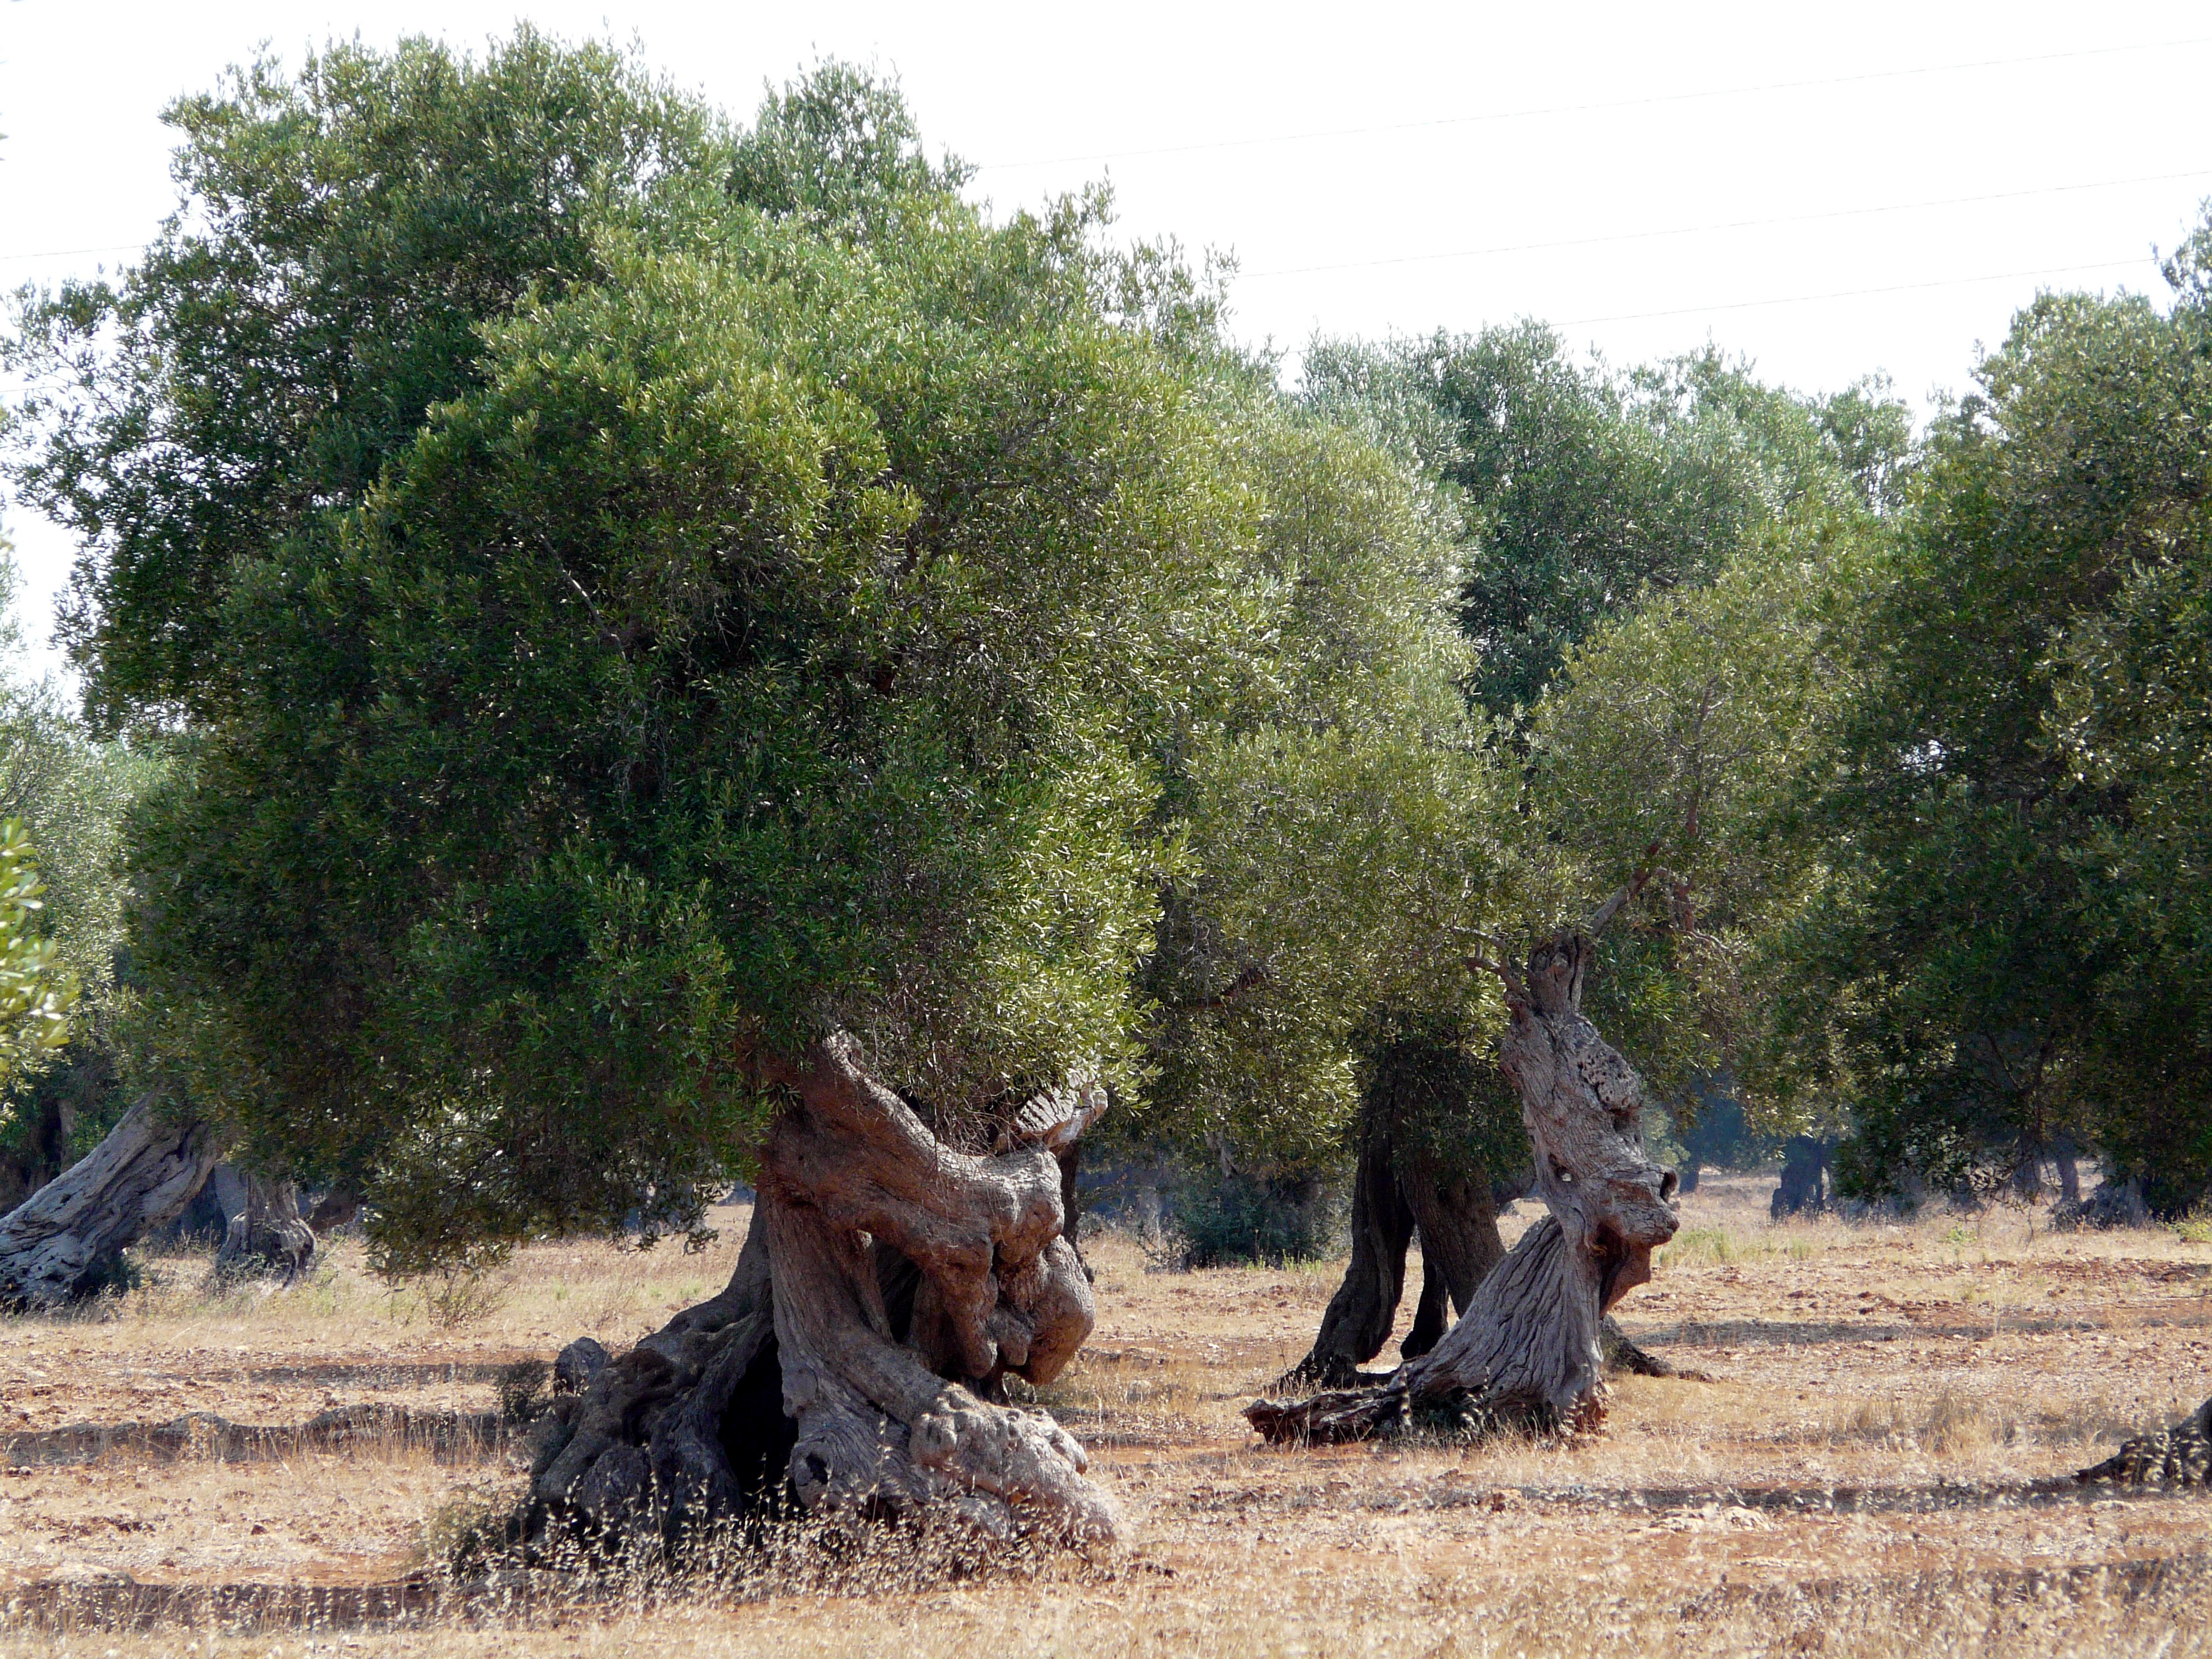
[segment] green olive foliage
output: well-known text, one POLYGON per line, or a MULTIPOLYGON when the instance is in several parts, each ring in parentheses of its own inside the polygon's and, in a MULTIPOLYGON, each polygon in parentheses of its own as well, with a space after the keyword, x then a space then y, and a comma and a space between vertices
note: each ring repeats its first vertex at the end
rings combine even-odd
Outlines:
POLYGON ((36 854, 18 818, 0 819, 0 1086, 9 1084, 39 1065, 69 1040, 71 1012, 81 988, 60 963, 58 947, 39 927, 46 887, 38 876, 36 854))
POLYGON ((2019 315, 2006 342, 1981 362, 1976 390, 1936 421, 1857 622, 1832 766, 1807 778, 1801 823, 1827 871, 1816 899, 1776 938, 1771 1053, 1778 1084, 1848 1097, 1857 1127, 1839 1166, 1847 1185, 1874 1194, 1921 1178, 1948 1187, 1986 1187, 2063 1138, 2100 1147, 2165 1212, 2187 1207, 2212 1180, 2212 1042, 2205 963, 2204 623, 2212 333, 2203 233, 2168 267, 2176 295, 2165 311, 2140 296, 2045 295, 2019 315))
POLYGON ((137 816, 132 858, 145 1056, 237 1126, 261 1164, 368 1186, 387 1262, 405 1267, 568 1227, 691 1225, 761 1121, 745 1057, 840 1027, 947 1131, 1080 1066, 1097 1067, 1133 1109, 1315 1145, 1348 1106, 1341 1050, 1382 979, 1436 969, 1401 960, 1398 900, 1480 905, 1486 865, 1458 847, 1484 786, 1461 714, 1450 548, 1408 465, 1281 399, 1216 337, 1217 301, 1164 250, 1103 253, 1101 198, 995 225, 957 195, 957 166, 930 164, 894 91, 836 65, 773 99, 748 132, 646 86, 621 60, 521 35, 478 65, 417 42, 387 58, 350 48, 179 106, 187 206, 139 272, 33 306, 26 337, 41 384, 17 470, 93 539, 75 639, 106 719, 182 716, 192 759, 137 816), (1250 1026, 1214 1032, 1209 987, 1253 966, 1265 984, 1250 1026), (240 362, 237 309, 257 314, 258 369, 240 362), (273 425, 257 398, 295 388, 273 425))
MULTIPOLYGON (((1645 902, 1613 924, 1592 997, 1593 1013, 1686 1119, 1717 1072, 1742 1059, 1762 993, 1750 971, 1754 945, 1802 899, 1816 862, 1774 823, 1782 789, 1826 737, 1838 665, 1828 629, 1850 609, 1857 550, 1894 498, 1911 434, 1903 408, 1870 381, 1826 400, 1799 399, 1711 352, 1624 374, 1572 359, 1551 330, 1525 325, 1381 347, 1322 341, 1309 356, 1306 399, 1419 464, 1452 530, 1461 570, 1457 610, 1474 661, 1462 681, 1498 755, 1517 762, 1514 784, 1486 781, 1503 915, 1525 933, 1578 919, 1653 854, 1668 872, 1645 902)), ((1479 1049, 1489 1020, 1462 1028, 1479 1049)), ((1425 1020, 1412 1004, 1393 1017, 1425 1020)))
POLYGON ((1534 706, 1568 652, 1599 626, 1634 609, 1648 592, 1704 584, 1728 565, 1749 535, 1793 508, 1852 511, 1887 501, 1911 434, 1904 408, 1870 380, 1826 400, 1808 401, 1764 384, 1713 349, 1624 374, 1574 357, 1554 330, 1528 321, 1461 337, 1444 334, 1382 346, 1320 340, 1308 356, 1306 396, 1322 407, 1357 411, 1378 434, 1413 451, 1449 492, 1467 521, 1460 620, 1480 659, 1469 687, 1478 704, 1498 716, 1534 706))
MULTIPOLYGON (((1665 1098, 1687 1106, 1721 1071, 1738 1072, 1751 1059, 1778 988, 1767 946, 1812 903, 1827 873, 1817 845, 1794 822, 1802 781, 1831 764, 1838 715, 1851 678, 1849 647, 1881 545, 1881 528, 1866 509, 1803 508, 1756 532, 1710 584, 1653 593, 1639 609, 1600 628, 1571 653, 1531 720, 1526 820, 1536 838, 1527 856, 1537 865, 1556 860, 1565 892, 1628 879, 1636 862, 1657 866, 1643 900, 1616 921, 1590 1007, 1665 1098)), ((1811 1115, 1835 1116, 1841 1102, 1809 1094, 1791 1098, 1788 1127, 1811 1115)), ((1754 1099, 1753 1119, 1772 1118, 1778 1100, 1754 1099)))
MULTIPOLYGON (((131 804, 162 775, 166 763, 157 747, 91 738, 53 684, 27 679, 15 663, 22 645, 11 620, 0 629, 0 818, 17 826, 18 879, 36 882, 35 909, 14 911, 15 952, 30 970, 12 994, 28 1018, 9 1050, 5 1085, 0 1088, 0 1206, 12 1202, 89 1149, 125 1109, 116 1036, 135 995, 127 981, 122 825, 131 804)), ((17 577, 0 538, 0 605, 14 599, 17 577)))
POLYGON ((1144 988, 1155 1002, 1153 1103, 1183 1137, 1211 1137, 1258 1168, 1299 1170, 1333 1159, 1358 1094, 1357 1035, 1382 1006, 1404 1005, 1469 1019, 1499 1012, 1464 965, 1471 934, 1501 896, 1497 830, 1505 796, 1458 689, 1472 662, 1452 623, 1455 566, 1449 517, 1413 470, 1335 423, 1276 405, 1258 429, 1265 499, 1252 574, 1256 590, 1281 602, 1260 674, 1243 679, 1189 738, 1167 794, 1188 866, 1164 896, 1158 948, 1144 969, 1144 988))
POLYGON ((295 77, 266 59, 165 112, 181 140, 173 166, 181 204, 141 260, 113 282, 70 283, 31 304, 6 355, 33 388, 21 404, 15 471, 25 496, 78 535, 83 549, 63 629, 95 715, 107 726, 151 714, 215 714, 230 660, 220 619, 235 564, 267 559, 317 511, 357 503, 433 406, 480 383, 483 349, 476 328, 530 292, 549 296, 596 273, 592 228, 605 219, 645 213, 655 180, 727 165, 727 139, 709 112, 654 84, 627 61, 599 47, 562 48, 526 27, 477 64, 416 40, 386 55, 352 43, 311 57, 295 77))

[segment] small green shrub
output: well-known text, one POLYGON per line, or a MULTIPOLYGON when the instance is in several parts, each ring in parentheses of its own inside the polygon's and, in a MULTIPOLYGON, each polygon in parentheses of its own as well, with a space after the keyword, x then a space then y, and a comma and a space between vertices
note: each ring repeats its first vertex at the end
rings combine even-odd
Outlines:
POLYGON ((2212 1206, 2200 1201, 2187 1215, 2171 1224, 2173 1231, 2182 1242, 2197 1244, 2212 1244, 2212 1206))
POLYGON ((1187 1269, 1257 1263, 1275 1267, 1328 1255, 1334 1241, 1334 1196, 1317 1174, 1262 1176, 1239 1172, 1224 1176, 1188 1177, 1174 1189, 1168 1248, 1172 1265, 1187 1269))

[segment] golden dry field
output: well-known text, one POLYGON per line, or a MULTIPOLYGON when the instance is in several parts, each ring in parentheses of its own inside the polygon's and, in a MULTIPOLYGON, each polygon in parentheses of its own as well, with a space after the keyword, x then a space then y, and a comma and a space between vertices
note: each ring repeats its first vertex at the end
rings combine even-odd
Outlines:
POLYGON ((1583 1443, 1263 1449, 1237 1410, 1304 1350, 1341 1266, 1168 1273, 1111 1232, 1085 1246, 1097 1271, 1098 1328, 1079 1363, 1045 1395, 1125 1510, 1128 1541, 1113 1554, 946 1578, 892 1563, 810 1564, 804 1540, 776 1560, 702 1581, 585 1595, 502 1580, 467 1591, 440 1585, 447 1539, 519 1486, 511 1449, 425 1438, 440 1409, 490 1410, 497 1368, 589 1333, 617 1347, 720 1285, 743 1233, 741 1210, 704 1255, 550 1244, 523 1252, 476 1294, 386 1289, 341 1242, 313 1282, 286 1291, 213 1289, 206 1255, 154 1257, 140 1289, 88 1315, 0 1323, 0 1653, 85 1655, 844 1655, 996 1659, 1026 1654, 1479 1656, 1492 1653, 2212 1653, 2212 1496, 2072 1488, 2050 1480, 2106 1455, 2122 1434, 2178 1418, 2212 1392, 2212 1248, 2165 1229, 2051 1234, 2037 1209, 1936 1215, 1907 1224, 1767 1222, 1769 1178, 1713 1176, 1684 1204, 1684 1231, 1620 1311, 1628 1334, 1711 1381, 1620 1379, 1603 1437, 1583 1443), (228 1450, 54 1435, 67 1425, 163 1424, 200 1411, 252 1425, 295 1425, 334 1406, 406 1407, 401 1426, 334 1446, 274 1437, 228 1450))

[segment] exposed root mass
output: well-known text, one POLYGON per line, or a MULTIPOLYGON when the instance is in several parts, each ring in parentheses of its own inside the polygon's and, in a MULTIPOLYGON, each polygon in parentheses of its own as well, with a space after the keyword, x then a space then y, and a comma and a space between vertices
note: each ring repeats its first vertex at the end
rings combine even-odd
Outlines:
POLYGON ((2212 1484, 2212 1398, 2189 1417, 2165 1431, 2126 1440, 2112 1456, 2078 1474, 2080 1481, 2203 1487, 2212 1484))

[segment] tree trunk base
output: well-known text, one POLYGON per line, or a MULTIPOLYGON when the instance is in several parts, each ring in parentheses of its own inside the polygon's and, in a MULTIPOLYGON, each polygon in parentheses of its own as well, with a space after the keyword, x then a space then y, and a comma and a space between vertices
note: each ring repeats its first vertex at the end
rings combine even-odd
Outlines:
POLYGON ((0 1218, 0 1307, 16 1309, 58 1306, 85 1297, 114 1281, 121 1253, 146 1232, 173 1219, 191 1202, 218 1159, 219 1147, 210 1128, 196 1121, 173 1123, 155 1118, 149 1103, 142 1102, 87 1156, 0 1218))
POLYGON ((1717 1379, 1701 1370, 1684 1369, 1642 1348, 1627 1337, 1610 1315, 1602 1320, 1601 1327, 1601 1349, 1606 1368, 1612 1372, 1710 1383, 1717 1379))
POLYGON ((1531 951, 1526 977, 1503 969, 1511 1018, 1498 1050, 1501 1066, 1517 1086, 1534 1148, 1535 1183, 1548 1212, 1480 1283, 1460 1321, 1427 1352, 1412 1358, 1383 1385, 1328 1392, 1302 1401, 1256 1401, 1243 1415, 1269 1443, 1321 1443, 1441 1430, 1461 1437, 1507 1428, 1576 1434, 1595 1432, 1605 1413, 1603 1317, 1632 1286, 1650 1280, 1651 1252, 1676 1232, 1675 1176, 1650 1162, 1640 1133, 1644 1096, 1640 1079, 1580 1013, 1581 990, 1592 950, 1587 936, 1567 932, 1531 951))
POLYGON ((2212 1400, 2209 1400, 2191 1416, 2164 1431, 2130 1439, 2111 1458, 2076 1474, 2081 1482, 2193 1486, 2212 1486, 2212 1400))
POLYGON ((1072 1358, 1093 1325, 1090 1281, 1063 1231, 1061 1152, 1104 1104, 1095 1083, 1042 1098, 1022 1109, 991 1155, 962 1153, 939 1144, 905 1104, 861 1071, 850 1039, 830 1038, 776 1076, 797 1098, 768 1134, 752 1225, 729 1286, 586 1378, 580 1393, 557 1393, 534 1456, 524 1534, 542 1547, 562 1536, 625 1544, 649 1536, 668 1544, 806 1513, 949 1525, 1000 1543, 1024 1537, 1073 1544, 1113 1539, 1119 1520, 1107 1495, 1085 1480, 1085 1454, 1048 1413, 1004 1404, 1006 1376, 1047 1382, 1072 1358))
POLYGON ((1455 1102, 1437 1097, 1437 1078, 1454 1076, 1460 1060, 1455 1048, 1408 1038, 1388 1046, 1372 1061, 1374 1073, 1361 1106, 1351 1220, 1352 1252, 1344 1279, 1331 1297, 1310 1352, 1275 1386, 1344 1389, 1363 1382, 1361 1368, 1385 1346, 1402 1295, 1407 1251, 1418 1233, 1424 1268, 1423 1291, 1401 1356, 1409 1361, 1433 1350, 1449 1328, 1452 1311, 1465 1312, 1483 1279, 1504 1255, 1490 1176, 1481 1166, 1445 1170, 1424 1141, 1422 1119, 1448 1110, 1455 1102))
POLYGON ((1428 1432, 1475 1436, 1500 1430, 1592 1432, 1602 1420, 1604 1408, 1597 1282, 1583 1252, 1571 1248, 1555 1217, 1537 1222, 1478 1290, 1468 1313, 1431 1353, 1408 1362, 1380 1386, 1326 1393, 1301 1402, 1256 1401, 1243 1413, 1269 1443, 1322 1443, 1428 1432))
POLYGON ((316 1249, 315 1234, 300 1214, 296 1184, 289 1181, 271 1183, 249 1175, 246 1210, 230 1220, 214 1262, 217 1274, 225 1278, 275 1276, 289 1285, 307 1271, 316 1249))

